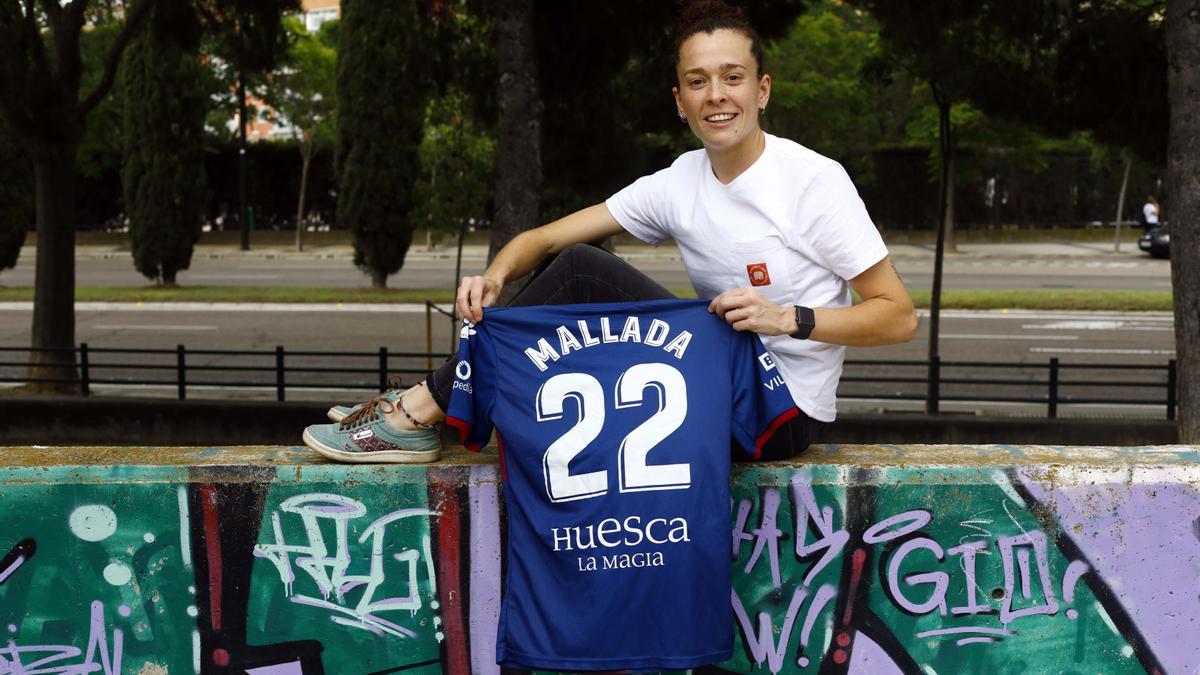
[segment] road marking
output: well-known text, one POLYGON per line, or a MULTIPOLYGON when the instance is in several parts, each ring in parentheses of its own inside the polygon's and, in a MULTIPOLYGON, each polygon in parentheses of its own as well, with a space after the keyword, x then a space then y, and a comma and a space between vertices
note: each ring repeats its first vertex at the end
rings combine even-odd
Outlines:
POLYGON ((249 280, 253 281, 266 280, 275 280, 281 278, 281 274, 223 274, 201 273, 186 274, 186 278, 192 280, 220 280, 224 281, 233 280, 249 280))
MULTIPOLYGON (((1108 311, 1059 310, 1048 311, 1041 310, 1002 309, 998 310, 941 310, 941 316, 958 319, 1013 319, 1025 321, 1044 320, 1135 320, 1141 322, 1154 322, 1173 323, 1174 317, 1173 312, 1130 312, 1108 311)), ((931 312, 927 309, 921 309, 916 311, 920 317, 928 317, 931 312)))
POLYGON ((218 330, 218 326, 208 325, 195 325, 191 326, 183 325, 97 325, 92 328, 99 330, 142 330, 165 331, 213 331, 218 330))
POLYGON ((1080 336, 1042 335, 1020 335, 998 334, 961 334, 943 333, 939 337, 954 339, 975 339, 998 340, 1026 340, 1049 341, 1069 341, 1078 340, 1080 336))
POLYGON ((1060 321, 1044 324, 1023 324, 1022 328, 1028 330, 1094 330, 1117 331, 1142 331, 1165 332, 1173 331, 1173 327, 1166 325, 1157 326, 1151 325, 1145 325, 1145 322, 1138 322, 1119 320, 1071 320, 1069 321, 1060 321))
MULTIPOLYGON (((152 312, 312 312, 369 313, 422 313, 426 311, 424 303, 398 303, 394 304, 376 303, 247 303, 221 302, 208 303, 188 302, 148 302, 142 303, 120 302, 80 302, 75 305, 76 312, 88 312, 93 311, 112 312, 116 311, 131 312, 141 311, 152 312)), ((33 302, 0 302, 0 311, 33 311, 33 302)), ((453 307, 452 301, 438 305, 449 312, 453 307)))
POLYGON ((1140 355, 1160 355, 1175 356, 1175 350, 1149 349, 1092 348, 1066 348, 1044 347, 1031 347, 1028 351, 1036 353, 1062 353, 1085 354, 1140 355))

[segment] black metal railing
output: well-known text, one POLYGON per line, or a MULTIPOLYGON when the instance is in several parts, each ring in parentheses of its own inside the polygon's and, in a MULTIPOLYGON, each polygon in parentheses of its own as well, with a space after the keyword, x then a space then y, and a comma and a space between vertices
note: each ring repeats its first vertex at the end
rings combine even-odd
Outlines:
MULTIPOLYGON (((276 401, 285 401, 289 389, 384 391, 391 375, 422 375, 451 354, 447 352, 393 352, 384 347, 372 352, 286 350, 282 345, 270 350, 189 349, 181 344, 171 349, 96 348, 84 343, 75 348, 54 349, 0 346, 0 384, 68 383, 77 385, 81 395, 88 396, 95 385, 173 388, 181 401, 197 388, 232 390, 273 390, 276 401), (78 377, 30 376, 28 356, 35 353, 59 353, 76 365, 78 377), (25 360, 8 357, 24 354, 25 360)), ((838 395, 845 400, 924 401, 927 412, 940 413, 942 402, 1044 404, 1047 417, 1058 417, 1060 406, 1076 404, 1162 406, 1167 419, 1175 419, 1177 403, 1177 371, 1175 359, 1163 364, 1063 363, 1056 357, 1040 363, 934 360, 847 360, 838 395)))

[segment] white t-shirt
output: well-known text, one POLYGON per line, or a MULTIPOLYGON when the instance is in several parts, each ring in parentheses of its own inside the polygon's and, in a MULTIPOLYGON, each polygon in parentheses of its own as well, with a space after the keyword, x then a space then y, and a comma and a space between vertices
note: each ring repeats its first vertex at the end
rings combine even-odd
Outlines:
POLYGON ((1143 209, 1144 217, 1147 224, 1156 224, 1159 222, 1158 217, 1158 208, 1155 204, 1148 202, 1144 204, 1143 209))
MULTIPOLYGON (((794 142, 767 134, 764 153, 730 184, 720 184, 703 149, 683 154, 668 168, 641 178, 611 197, 606 204, 617 222, 640 240, 656 245, 670 238, 676 242, 697 296, 707 299, 734 288, 753 287, 774 302, 785 306, 844 307, 852 304, 847 280, 857 276, 889 254, 852 182, 840 164, 794 142)), ((814 420, 832 421, 836 414, 836 391, 843 364, 845 347, 784 336, 759 336, 780 367, 796 405, 814 420)))

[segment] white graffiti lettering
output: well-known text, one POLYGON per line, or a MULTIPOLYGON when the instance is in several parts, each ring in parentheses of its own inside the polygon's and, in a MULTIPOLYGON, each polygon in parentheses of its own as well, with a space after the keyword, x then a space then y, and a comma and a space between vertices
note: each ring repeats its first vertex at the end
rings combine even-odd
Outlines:
POLYGON ((393 566, 384 556, 385 536, 388 525, 409 518, 426 518, 440 514, 423 508, 403 509, 391 512, 375 520, 359 536, 357 550, 352 551, 348 536, 350 521, 367 515, 367 508, 355 499, 333 494, 314 493, 296 496, 282 501, 279 512, 270 514, 275 541, 255 546, 254 555, 268 560, 275 565, 289 600, 295 603, 322 608, 334 613, 330 620, 342 625, 400 637, 416 637, 413 630, 378 616, 379 612, 406 611, 411 615, 423 606, 418 586, 418 571, 423 560, 431 592, 436 590, 436 579, 428 534, 423 537, 421 550, 407 549, 389 556, 400 564, 408 595, 397 597, 375 598, 393 566), (298 517, 308 540, 304 543, 290 544, 285 541, 280 512, 298 517), (316 587, 319 597, 296 592, 296 574, 293 567, 300 567, 316 587), (352 554, 361 552, 366 544, 367 573, 351 574, 352 554), (322 523, 333 528, 333 541, 328 541, 322 523), (355 589, 361 589, 356 602, 350 602, 347 596, 355 589))

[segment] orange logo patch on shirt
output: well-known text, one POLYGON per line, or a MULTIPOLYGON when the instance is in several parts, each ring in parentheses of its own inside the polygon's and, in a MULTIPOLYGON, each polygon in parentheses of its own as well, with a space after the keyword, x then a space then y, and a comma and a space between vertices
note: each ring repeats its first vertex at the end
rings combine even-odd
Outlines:
POLYGON ((771 282, 766 262, 749 264, 746 267, 748 276, 752 286, 763 286, 770 285, 771 282))

